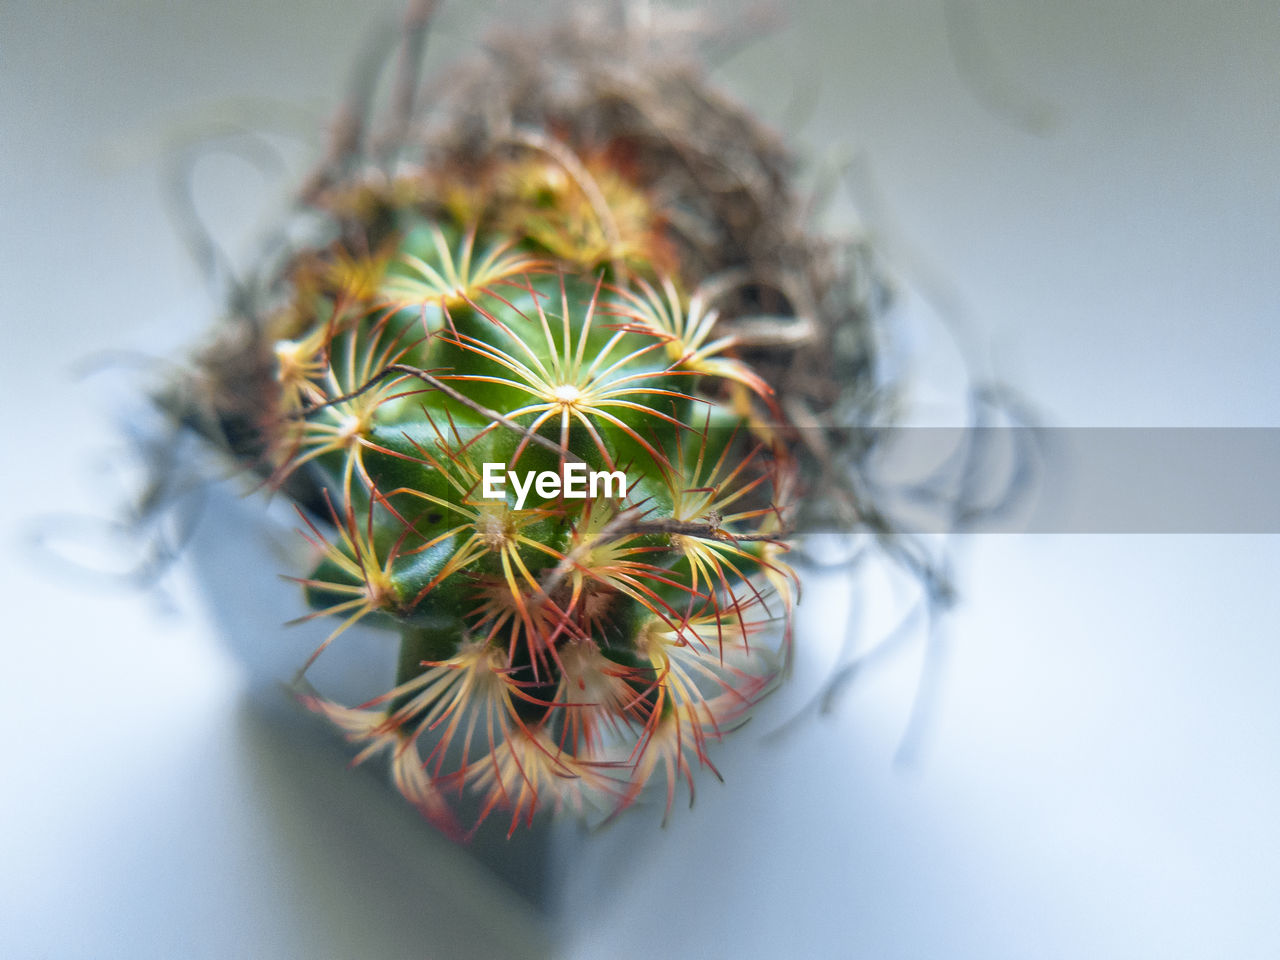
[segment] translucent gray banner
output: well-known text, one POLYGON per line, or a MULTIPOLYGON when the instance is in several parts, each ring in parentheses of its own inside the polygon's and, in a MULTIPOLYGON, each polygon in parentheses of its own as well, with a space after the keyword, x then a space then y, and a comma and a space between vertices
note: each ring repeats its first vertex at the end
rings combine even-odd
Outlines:
MULTIPOLYGON (((823 431, 823 444, 834 453, 802 457, 801 480, 812 496, 826 497, 831 485, 821 479, 824 474, 851 481, 855 502, 901 532, 1174 533, 1280 533, 1280 428, 897 428, 878 430, 823 431)), ((812 531, 830 525, 818 513, 810 513, 799 525, 812 531)))

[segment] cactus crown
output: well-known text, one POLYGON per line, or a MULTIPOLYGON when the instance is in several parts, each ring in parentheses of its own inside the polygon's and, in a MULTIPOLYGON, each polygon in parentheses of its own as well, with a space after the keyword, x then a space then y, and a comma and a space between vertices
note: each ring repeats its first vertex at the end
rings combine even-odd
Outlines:
POLYGON ((265 422, 276 484, 304 471, 323 497, 331 531, 318 519, 309 525, 319 562, 301 581, 313 610, 340 620, 312 660, 351 623, 374 618, 401 631, 402 651, 395 688, 361 708, 338 706, 311 690, 304 701, 337 721, 369 753, 389 752, 398 786, 435 822, 456 829, 446 799, 451 791, 479 791, 482 817, 501 807, 518 824, 544 805, 581 804, 585 793, 624 807, 659 769, 673 782, 707 760, 705 744, 744 716, 777 676, 779 626, 789 614, 789 593, 772 586, 791 577, 779 555, 786 458, 752 427, 751 403, 769 403, 771 389, 712 335, 717 315, 662 266, 667 254, 654 209, 642 190, 599 160, 568 171, 555 156, 519 159, 493 171, 484 183, 438 181, 432 194, 392 186, 344 221, 339 239, 294 261, 286 297, 272 324, 277 406, 265 422))

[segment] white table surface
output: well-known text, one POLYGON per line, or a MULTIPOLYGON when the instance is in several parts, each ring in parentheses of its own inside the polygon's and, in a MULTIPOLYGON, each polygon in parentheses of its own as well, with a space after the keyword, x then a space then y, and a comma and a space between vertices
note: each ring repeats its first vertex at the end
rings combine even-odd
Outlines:
MULTIPOLYGON (((0 9, 0 383, 6 417, 0 562, 5 611, 0 711, 7 742, 0 802, 0 955, 8 957, 811 956, 856 957, 1272 957, 1280 955, 1280 652, 1275 536, 977 535, 961 545, 962 606, 946 621, 927 723, 909 766, 895 765, 925 649, 919 638, 869 666, 834 712, 762 741, 785 701, 718 755, 727 785, 703 778, 694 810, 678 809, 666 831, 646 809, 599 837, 564 841, 567 909, 549 919, 511 895, 471 858, 438 841, 372 777, 341 771, 342 752, 278 717, 219 631, 220 618, 188 567, 151 594, 126 593, 42 565, 24 537, 34 516, 108 512, 121 448, 110 402, 123 388, 73 378, 74 361, 117 346, 172 357, 218 311, 167 222, 160 175, 163 145, 239 117, 288 117, 313 131, 336 100, 373 12, 396 4, 99 2, 56 5, 17 0, 0 9)), ((942 320, 961 323, 976 366, 1021 388, 1055 424, 1077 426, 1277 426, 1280 384, 1280 5, 1271 2, 953 3, 939 3, 795 3, 791 25, 725 64, 725 77, 816 155, 840 145, 855 158, 863 218, 910 288, 901 321, 933 344, 942 320)), ((259 184, 226 158, 202 165, 197 183, 209 221, 234 250, 271 221, 280 184, 259 184)), ((811 689, 839 638, 845 609, 838 585, 811 584, 794 701, 811 689)), ((465 48, 488 13, 448 10, 437 45, 465 48)), ((943 353, 924 374, 945 379, 955 366, 943 353)))

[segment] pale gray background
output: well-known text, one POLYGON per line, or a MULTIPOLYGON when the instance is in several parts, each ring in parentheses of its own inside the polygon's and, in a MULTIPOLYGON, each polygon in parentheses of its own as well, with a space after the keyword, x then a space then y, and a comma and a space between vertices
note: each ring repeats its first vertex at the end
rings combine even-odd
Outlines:
MULTIPOLYGON (((110 402, 123 388, 73 381, 72 361, 121 344, 171 356, 217 313, 164 215, 159 162, 168 146, 237 118, 319 130, 373 21, 396 3, 187 4, 121 0, 58 5, 10 0, 0 7, 1 380, 9 439, 3 456, 5 625, 0 710, 6 737, 0 808, 0 954, 14 957, 552 955, 971 957, 1269 957, 1279 955, 1280 663, 1275 537, 987 536, 965 546, 964 605, 948 622, 927 727, 907 768, 894 767, 924 651, 920 637, 872 663, 835 714, 721 754, 727 786, 704 780, 697 804, 661 832, 651 810, 580 848, 567 868, 572 909, 549 921, 503 892, 476 863, 441 846, 375 784, 249 704, 244 670, 217 628, 193 575, 167 585, 175 607, 52 575, 21 540, 27 517, 63 510, 103 513, 115 492, 104 464, 119 445, 110 402)), ((969 3, 944 3, 794 3, 789 26, 725 63, 722 75, 816 156, 853 156, 860 217, 910 288, 901 319, 929 360, 918 372, 944 400, 961 369, 940 330, 957 324, 972 366, 1020 385, 1055 423, 1079 426, 1280 426, 1280 163, 1280 4, 1261 2, 969 3)), ((259 182, 234 161, 209 161, 198 181, 209 219, 235 251, 272 221, 283 185, 259 182)), ((762 732, 804 698, 843 639, 841 590, 815 581, 808 594, 797 685, 756 727, 762 732)), ((436 47, 467 47, 490 12, 450 9, 436 47)), ((865 641, 883 619, 867 590, 865 641)), ((849 225, 855 205, 843 195, 832 210, 849 225)), ((264 559, 264 583, 285 567, 264 559)))

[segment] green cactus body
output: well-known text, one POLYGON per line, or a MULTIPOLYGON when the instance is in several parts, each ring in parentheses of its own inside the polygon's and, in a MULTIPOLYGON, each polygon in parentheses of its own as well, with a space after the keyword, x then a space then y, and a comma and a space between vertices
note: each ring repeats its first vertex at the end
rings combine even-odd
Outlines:
POLYGON ((753 411, 769 408, 771 389, 712 334, 717 318, 674 266, 648 198, 618 171, 597 166, 592 176, 609 209, 603 214, 555 157, 512 160, 482 180, 409 178, 352 188, 334 202, 340 239, 295 260, 273 329, 277 407, 268 429, 276 483, 306 478, 328 513, 309 522, 319 561, 302 582, 311 608, 340 619, 314 659, 350 624, 368 618, 399 630, 403 640, 395 688, 360 708, 338 705, 303 683, 305 703, 328 716, 361 746, 360 759, 384 752, 401 791, 438 825, 456 831, 452 795, 478 795, 481 817, 506 810, 514 827, 545 806, 628 806, 651 778, 666 779, 668 808, 678 782, 708 762, 706 745, 744 716, 775 680, 786 656, 793 577, 780 558, 791 468, 753 411))

